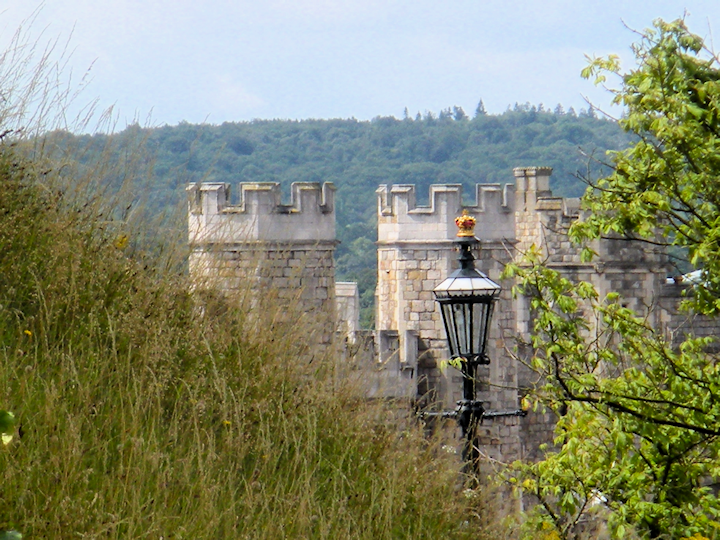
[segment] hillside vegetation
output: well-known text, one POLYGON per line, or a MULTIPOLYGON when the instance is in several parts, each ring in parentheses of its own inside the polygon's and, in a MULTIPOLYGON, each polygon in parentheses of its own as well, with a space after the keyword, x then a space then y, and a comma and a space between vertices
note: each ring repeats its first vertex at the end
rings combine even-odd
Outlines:
MULTIPOLYGON (((597 161, 605 158, 605 151, 625 148, 630 140, 615 122, 598 118, 593 111, 566 112, 559 106, 553 111, 525 104, 516 106, 500 115, 487 115, 481 105, 471 119, 459 107, 400 120, 393 117, 379 117, 367 122, 348 119, 290 121, 286 120, 257 120, 253 122, 193 125, 187 123, 148 129, 134 125, 111 137, 103 135, 75 137, 56 132, 55 137, 74 147, 73 153, 82 162, 91 161, 106 149, 109 138, 117 146, 108 159, 124 161, 130 157, 153 164, 153 171, 138 197, 146 199, 149 211, 156 213, 174 209, 184 212, 184 186, 190 182, 206 181, 239 182, 280 182, 288 198, 291 181, 333 181, 337 187, 337 222, 338 228, 337 279, 359 281, 364 326, 372 325, 372 307, 376 276, 376 189, 379 184, 416 183, 419 202, 426 201, 430 183, 461 183, 472 195, 475 183, 512 182, 512 168, 520 166, 553 166, 553 189, 558 195, 579 196, 585 187, 576 174, 596 177, 606 172, 597 161), (133 143, 144 140, 144 153, 140 154, 133 143)), ((171 235, 176 240, 184 238, 184 231, 178 226, 171 235)), ((120 186, 123 180, 112 176, 104 181, 120 186)))

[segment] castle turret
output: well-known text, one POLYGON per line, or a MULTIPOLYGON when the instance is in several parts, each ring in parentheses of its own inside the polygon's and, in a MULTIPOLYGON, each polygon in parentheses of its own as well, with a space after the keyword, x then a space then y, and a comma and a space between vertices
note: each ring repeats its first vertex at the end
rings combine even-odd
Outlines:
POLYGON ((291 204, 282 204, 280 184, 274 183, 240 183, 240 204, 230 205, 230 185, 225 183, 213 183, 191 184, 186 188, 189 200, 189 238, 191 244, 227 243, 231 241, 279 242, 302 243, 335 242, 334 184, 328 183, 297 182, 291 185, 291 204))
POLYGON ((335 282, 333 257, 336 244, 333 184, 306 183, 292 183, 290 204, 282 204, 280 186, 276 183, 240 183, 240 199, 237 205, 231 204, 230 185, 223 183, 190 184, 187 188, 189 207, 188 229, 191 252, 189 264, 191 274, 198 282, 205 281, 229 294, 256 289, 274 294, 285 305, 294 307, 307 318, 323 326, 322 340, 326 342, 334 332, 335 310, 335 282))

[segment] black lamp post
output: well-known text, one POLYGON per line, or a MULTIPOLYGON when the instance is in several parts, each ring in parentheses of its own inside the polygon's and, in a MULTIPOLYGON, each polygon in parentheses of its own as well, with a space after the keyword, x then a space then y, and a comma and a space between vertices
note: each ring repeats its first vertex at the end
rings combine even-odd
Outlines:
POLYGON ((440 305, 442 317, 446 331, 452 359, 459 360, 463 381, 463 399, 457 402, 457 410, 442 414, 448 417, 456 417, 466 440, 463 454, 466 460, 474 462, 477 457, 474 444, 475 428, 482 418, 504 416, 521 416, 525 414, 522 410, 486 412, 481 401, 476 400, 477 366, 490 363, 486 350, 494 305, 501 291, 500 286, 474 267, 474 257, 470 249, 480 243, 474 234, 475 219, 464 211, 462 216, 455 220, 459 230, 455 241, 459 247, 460 253, 459 259, 460 267, 434 289, 436 300, 440 305))

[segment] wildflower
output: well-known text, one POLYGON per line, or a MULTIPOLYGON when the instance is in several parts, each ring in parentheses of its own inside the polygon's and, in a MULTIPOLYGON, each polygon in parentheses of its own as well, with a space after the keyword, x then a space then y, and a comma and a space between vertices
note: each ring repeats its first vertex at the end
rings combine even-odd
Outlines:
POLYGON ((114 243, 114 245, 117 249, 122 250, 126 248, 128 244, 129 240, 128 236, 125 234, 120 234, 116 239, 114 243))
POLYGON ((224 420, 223 423, 226 426, 230 426, 231 424, 232 423, 228 420, 224 420))
POLYGON ((32 332, 30 330, 26 329, 24 330, 24 334, 28 336, 28 337, 32 337, 32 332))

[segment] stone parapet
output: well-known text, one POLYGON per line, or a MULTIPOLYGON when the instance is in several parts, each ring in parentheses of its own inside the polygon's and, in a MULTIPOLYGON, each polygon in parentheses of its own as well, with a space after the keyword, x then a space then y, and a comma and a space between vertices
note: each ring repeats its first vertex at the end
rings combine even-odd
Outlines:
POLYGON ((189 239, 191 244, 259 241, 264 242, 308 242, 335 241, 334 185, 330 183, 296 182, 291 185, 291 204, 282 204, 280 184, 276 183, 240 183, 240 202, 236 205, 231 204, 230 185, 225 183, 211 183, 191 184, 187 186, 189 213, 189 239))
POLYGON ((516 196, 516 211, 523 211, 530 210, 536 206, 536 201, 541 198, 553 197, 550 188, 550 179, 553 169, 550 167, 520 167, 513 169, 513 174, 515 178, 516 196))
POLYGON ((477 220, 476 228, 484 239, 499 240, 514 237, 514 187, 510 184, 503 186, 496 184, 480 184, 476 186, 475 201, 464 205, 462 198, 462 188, 461 184, 430 185, 429 206, 417 206, 415 185, 400 184, 391 186, 381 185, 376 192, 378 196, 378 242, 419 241, 439 241, 451 239, 457 230, 453 220, 466 208, 477 220))
POLYGON ((357 334, 360 330, 359 324, 360 314, 360 301, 359 297, 358 286, 356 282, 335 282, 335 288, 337 319, 338 324, 337 331, 342 335, 346 337, 349 343, 354 344, 356 340, 357 334))

